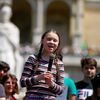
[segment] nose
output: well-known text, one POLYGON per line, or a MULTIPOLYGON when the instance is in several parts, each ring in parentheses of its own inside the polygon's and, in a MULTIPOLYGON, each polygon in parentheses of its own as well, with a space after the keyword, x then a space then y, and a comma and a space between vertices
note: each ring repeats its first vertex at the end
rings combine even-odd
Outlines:
POLYGON ((90 68, 87 69, 90 73, 91 69, 90 68))
POLYGON ((3 70, 2 70, 0 70, 0 80, 5 74, 3 70))
POLYGON ((13 86, 13 82, 10 82, 10 85, 13 86))
POLYGON ((1 70, 0 72, 3 76, 4 73, 4 70, 1 70))
POLYGON ((7 84, 11 87, 13 87, 13 82, 10 82, 7 84))
POLYGON ((54 42, 54 40, 52 40, 49 42, 53 44, 54 42))

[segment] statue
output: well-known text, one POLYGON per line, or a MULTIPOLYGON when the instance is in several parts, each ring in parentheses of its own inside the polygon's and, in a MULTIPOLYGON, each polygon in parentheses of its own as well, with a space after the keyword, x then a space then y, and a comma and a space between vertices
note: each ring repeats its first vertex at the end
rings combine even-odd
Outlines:
POLYGON ((21 70, 20 72, 23 62, 23 61, 19 53, 19 39, 20 41, 19 36, 20 32, 17 26, 13 24, 10 20, 10 19, 12 15, 12 9, 9 5, 5 4, 2 4, 0 7, 0 60, 7 62, 10 66, 10 72, 13 74, 18 74, 19 76, 18 71, 20 74, 21 70))

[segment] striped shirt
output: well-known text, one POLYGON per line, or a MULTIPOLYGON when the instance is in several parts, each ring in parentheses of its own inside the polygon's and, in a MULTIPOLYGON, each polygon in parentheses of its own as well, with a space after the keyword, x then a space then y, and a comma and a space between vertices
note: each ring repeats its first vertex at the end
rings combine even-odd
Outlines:
POLYGON ((22 87, 26 87, 27 89, 26 95, 30 96, 34 96, 38 95, 41 96, 41 95, 45 97, 46 96, 52 96, 56 97, 56 95, 58 95, 62 93, 63 89, 63 85, 64 69, 64 65, 60 60, 58 65, 60 66, 59 72, 60 70, 60 78, 59 82, 56 82, 56 76, 57 70, 56 72, 56 67, 53 63, 51 72, 53 76, 53 79, 51 79, 55 82, 54 83, 52 87, 48 87, 48 85, 43 81, 36 80, 38 79, 35 77, 35 76, 45 72, 46 71, 47 71, 48 64, 49 62, 45 60, 41 59, 38 65, 38 67, 35 71, 36 66, 35 63, 36 63, 36 59, 37 59, 35 55, 30 55, 28 59, 25 63, 24 69, 20 80, 21 84, 22 87))

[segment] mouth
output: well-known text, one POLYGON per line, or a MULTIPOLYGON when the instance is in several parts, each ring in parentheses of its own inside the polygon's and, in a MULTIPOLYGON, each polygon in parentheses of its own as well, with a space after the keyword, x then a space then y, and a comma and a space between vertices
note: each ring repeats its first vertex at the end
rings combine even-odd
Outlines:
POLYGON ((52 50, 54 49, 54 46, 48 46, 49 49, 52 50))
POLYGON ((49 48, 54 48, 54 45, 48 45, 49 48))

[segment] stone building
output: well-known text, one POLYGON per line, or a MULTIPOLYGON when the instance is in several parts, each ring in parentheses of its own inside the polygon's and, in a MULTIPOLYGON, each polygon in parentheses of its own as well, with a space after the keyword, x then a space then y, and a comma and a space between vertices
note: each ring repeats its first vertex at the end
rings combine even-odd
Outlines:
MULTIPOLYGON (((80 70, 80 61, 81 57, 87 54, 94 56, 97 59, 98 63, 98 69, 100 72, 100 44, 99 46, 100 40, 100 14, 100 0, 13 0, 11 6, 12 4, 13 14, 12 21, 19 27, 20 31, 20 39, 21 37, 20 43, 23 44, 28 43, 32 44, 36 49, 38 47, 35 47, 39 44, 41 35, 45 30, 52 28, 56 29, 59 33, 62 39, 61 42, 62 46, 62 50, 64 57, 65 69, 67 73, 68 76, 72 77, 75 81, 79 80, 82 76, 82 74, 80 70)), ((2 0, 5 1, 11 2, 11 0, 2 0)))

